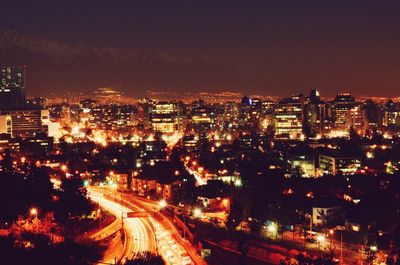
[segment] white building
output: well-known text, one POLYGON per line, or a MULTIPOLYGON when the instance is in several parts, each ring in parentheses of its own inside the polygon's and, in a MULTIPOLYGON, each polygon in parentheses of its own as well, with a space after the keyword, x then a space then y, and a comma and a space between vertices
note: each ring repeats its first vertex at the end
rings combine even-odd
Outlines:
POLYGON ((10 115, 0 115, 0 134, 12 134, 12 119, 10 115))
POLYGON ((328 206, 330 207, 324 206, 326 207, 313 207, 312 210, 312 217, 313 225, 318 226, 323 226, 327 224, 331 221, 338 217, 339 217, 341 208, 339 207, 341 206, 328 206))

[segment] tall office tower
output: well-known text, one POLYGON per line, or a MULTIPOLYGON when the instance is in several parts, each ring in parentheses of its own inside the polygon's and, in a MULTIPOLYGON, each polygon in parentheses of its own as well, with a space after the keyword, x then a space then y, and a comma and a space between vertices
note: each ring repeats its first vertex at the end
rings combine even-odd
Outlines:
POLYGON ((275 136, 279 138, 285 138, 296 139, 301 138, 303 130, 302 131, 303 111, 303 95, 294 96, 280 100, 276 106, 274 113, 275 129, 275 136))
POLYGON ((159 102, 153 106, 150 110, 150 120, 152 129, 156 132, 167 133, 172 133, 176 132, 180 130, 180 116, 179 109, 176 103, 171 102, 159 102))
POLYGON ((369 128, 377 128, 381 127, 382 123, 382 110, 380 106, 370 99, 365 102, 364 103, 362 108, 369 128))
POLYGON ((256 125, 260 124, 261 122, 262 114, 261 116, 262 104, 262 100, 258 98, 250 98, 249 101, 250 105, 249 120, 253 126, 256 125))
POLYGON ((260 129, 263 130, 272 129, 274 125, 274 111, 276 103, 276 102, 269 100, 263 100, 261 106, 261 114, 260 129))
POLYGON ((356 103, 355 98, 348 94, 338 94, 335 98, 333 105, 334 127, 338 130, 348 130, 351 128, 360 132, 365 129, 367 124, 364 113, 361 108, 360 104, 356 103))
POLYGON ((246 96, 244 96, 241 100, 239 107, 239 121, 240 123, 244 123, 248 121, 250 117, 251 102, 249 98, 246 96))
POLYGON ((197 131, 204 132, 211 129, 214 129, 216 124, 216 110, 214 106, 207 104, 202 100, 192 102, 191 107, 190 113, 191 121, 191 126, 193 126, 197 131))
POLYGON ((400 126, 400 110, 397 104, 395 103, 391 100, 389 100, 385 105, 383 111, 383 115, 382 122, 384 126, 389 127, 400 126))
POLYGON ((4 67, 0 66, 0 110, 7 110, 20 108, 25 105, 25 67, 4 67))
POLYGON ((236 102, 229 101, 229 102, 224 103, 224 119, 226 120, 233 121, 237 120, 238 116, 238 106, 236 102))
POLYGON ((326 102, 325 102, 320 99, 320 93, 316 90, 311 90, 309 98, 308 98, 304 107, 304 131, 307 136, 317 136, 315 135, 329 129, 329 125, 328 110, 326 102))
POLYGON ((335 98, 333 104, 333 105, 334 127, 337 129, 346 130, 350 129, 352 125, 351 120, 352 120, 351 116, 352 110, 356 105, 355 98, 353 97, 349 94, 345 93, 346 94, 338 94, 335 98))

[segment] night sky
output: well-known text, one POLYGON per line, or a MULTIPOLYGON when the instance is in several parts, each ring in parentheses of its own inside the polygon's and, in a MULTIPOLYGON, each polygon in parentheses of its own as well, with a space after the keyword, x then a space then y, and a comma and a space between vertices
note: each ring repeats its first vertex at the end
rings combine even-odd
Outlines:
POLYGON ((129 95, 142 97, 147 89, 184 92, 191 91, 237 91, 249 94, 275 95, 284 96, 299 92, 308 93, 311 88, 318 88, 324 95, 331 96, 339 92, 350 92, 357 95, 400 96, 400 1, 221 1, 174 1, 170 0, 152 1, 91 1, 85 0, 53 1, 22 1, 2 1, 0 8, 0 65, 27 65, 27 90, 30 95, 49 96, 51 91, 90 91, 97 87, 110 86, 120 87, 129 95))

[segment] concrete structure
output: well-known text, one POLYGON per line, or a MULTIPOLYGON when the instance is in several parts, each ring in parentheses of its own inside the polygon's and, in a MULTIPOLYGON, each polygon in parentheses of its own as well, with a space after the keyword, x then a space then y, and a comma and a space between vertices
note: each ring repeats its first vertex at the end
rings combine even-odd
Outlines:
POLYGON ((11 117, 12 121, 12 133, 13 137, 29 137, 34 136, 43 132, 43 125, 42 120, 43 116, 47 121, 48 117, 49 116, 43 115, 42 110, 12 110, 5 113, 11 117))
POLYGON ((337 152, 327 152, 319 155, 318 162, 319 160, 319 169, 322 173, 335 175, 340 173, 345 174, 353 174, 357 172, 361 167, 361 160, 359 157, 352 155, 347 155, 337 152))
POLYGON ((25 67, 14 67, 7 66, 3 67, 0 67, 0 110, 6 110, 15 109, 23 107, 26 103, 25 94, 25 67))
POLYGON ((321 207, 313 207, 312 210, 312 221, 313 225, 318 226, 323 226, 327 225, 330 221, 332 221, 340 215, 340 210, 341 210, 340 206, 325 206, 321 207))
POLYGON ((7 134, 12 135, 12 120, 10 115, 0 115, 0 134, 7 134))
POLYGON ((278 138, 284 138, 297 139, 302 137, 303 131, 303 105, 301 96, 293 96, 293 97, 280 100, 276 106, 274 113, 275 136, 278 138))
POLYGON ((156 132, 167 133, 171 134, 180 130, 180 114, 179 109, 176 103, 163 102, 159 102, 153 106, 150 110, 150 121, 152 129, 156 132))

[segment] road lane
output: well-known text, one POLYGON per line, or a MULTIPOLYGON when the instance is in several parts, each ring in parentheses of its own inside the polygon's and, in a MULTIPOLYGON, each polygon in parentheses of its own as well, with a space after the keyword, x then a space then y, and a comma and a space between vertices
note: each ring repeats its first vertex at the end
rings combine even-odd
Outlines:
MULTIPOLYGON (((116 259, 123 262, 128 259, 139 257, 144 252, 148 251, 154 253, 156 252, 155 243, 155 236, 147 220, 143 218, 125 219, 124 217, 124 235, 125 237, 123 250, 115 249, 114 252, 116 259)), ((117 217, 118 222, 121 222, 121 217, 123 213, 133 211, 138 209, 128 208, 104 197, 103 194, 89 189, 89 196, 92 200, 97 202, 104 208, 117 217)), ((109 260, 109 256, 102 262, 109 262, 115 260, 109 260)), ((105 230, 104 233, 103 237, 107 236, 107 232, 105 230)))
MULTIPOLYGON (((192 247, 189 242, 182 240, 174 225, 165 217, 163 222, 160 222, 151 217, 145 218, 137 218, 123 219, 127 223, 138 222, 139 219, 141 221, 132 226, 135 230, 133 232, 134 237, 133 242, 147 242, 151 252, 160 254, 163 258, 167 265, 175 265, 206 264, 204 260, 193 262, 192 257, 194 253, 187 253, 188 246, 192 247), (147 232, 147 237, 137 230, 140 227, 147 232)), ((132 197, 125 194, 117 193, 110 189, 104 188, 91 187, 89 190, 96 193, 100 196, 112 198, 114 196, 114 202, 122 202, 124 211, 145 212, 149 214, 149 216, 153 215, 156 208, 154 204, 148 205, 150 204, 143 205, 136 200, 132 200, 132 197)), ((139 244, 133 251, 134 255, 129 257, 138 257, 143 249, 144 244, 139 244)), ((117 204, 120 209, 121 209, 121 205, 117 204)))

